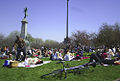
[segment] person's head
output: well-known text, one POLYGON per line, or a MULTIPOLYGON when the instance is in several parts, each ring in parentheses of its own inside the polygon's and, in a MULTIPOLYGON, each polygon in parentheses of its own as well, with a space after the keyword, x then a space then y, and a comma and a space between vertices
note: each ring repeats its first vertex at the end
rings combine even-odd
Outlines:
POLYGON ((96 54, 100 55, 101 54, 100 50, 97 50, 96 54))
POLYGON ((17 34, 16 37, 17 39, 21 39, 20 38, 17 34))
POLYGON ((20 40, 20 36, 16 35, 17 40, 20 40))

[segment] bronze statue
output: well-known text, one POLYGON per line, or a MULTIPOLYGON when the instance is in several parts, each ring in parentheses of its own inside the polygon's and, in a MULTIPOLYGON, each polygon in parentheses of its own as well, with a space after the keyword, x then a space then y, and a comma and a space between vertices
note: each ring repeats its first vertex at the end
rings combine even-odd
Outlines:
POLYGON ((28 9, 29 8, 25 8, 24 10, 25 14, 24 18, 27 18, 25 17, 29 15, 27 13, 28 9))

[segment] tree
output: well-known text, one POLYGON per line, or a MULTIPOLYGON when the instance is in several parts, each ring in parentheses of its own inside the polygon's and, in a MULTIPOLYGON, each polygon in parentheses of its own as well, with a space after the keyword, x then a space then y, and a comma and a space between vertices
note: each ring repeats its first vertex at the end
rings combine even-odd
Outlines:
POLYGON ((4 35, 0 33, 0 47, 2 47, 4 43, 4 39, 5 39, 4 35))
POLYGON ((89 39, 89 34, 88 36, 87 32, 83 31, 82 32, 78 30, 76 32, 72 32, 71 40, 73 45, 74 43, 74 46, 78 45, 79 46, 88 46, 90 42, 89 39))
POLYGON ((39 48, 43 45, 44 41, 40 38, 34 38, 34 39, 31 44, 31 47, 35 48, 39 48))
POLYGON ((120 35, 119 37, 120 33, 120 28, 119 24, 116 23, 113 27, 113 35, 112 40, 114 44, 114 45, 116 48, 119 44, 120 46, 120 35))
POLYGON ((4 40, 4 46, 8 46, 11 50, 13 46, 16 39, 16 35, 19 35, 20 37, 20 35, 19 31, 12 31, 4 40))
POLYGON ((120 37, 120 26, 118 24, 112 25, 103 24, 103 25, 104 26, 100 27, 97 39, 97 42, 99 42, 99 45, 104 45, 106 47, 110 48, 114 46, 117 47, 115 46, 120 45, 120 41, 119 43, 120 37))
POLYGON ((16 39, 17 34, 19 36, 20 36, 20 32, 16 30, 17 31, 12 31, 7 37, 9 38, 16 39))
POLYGON ((93 47, 97 47, 98 46, 97 39, 97 34, 95 33, 91 33, 89 34, 90 46, 93 47))
POLYGON ((32 35, 28 33, 27 36, 29 42, 33 42, 35 40, 32 36, 32 35))
POLYGON ((50 48, 58 48, 59 46, 59 42, 52 40, 45 40, 44 45, 45 47, 50 48))

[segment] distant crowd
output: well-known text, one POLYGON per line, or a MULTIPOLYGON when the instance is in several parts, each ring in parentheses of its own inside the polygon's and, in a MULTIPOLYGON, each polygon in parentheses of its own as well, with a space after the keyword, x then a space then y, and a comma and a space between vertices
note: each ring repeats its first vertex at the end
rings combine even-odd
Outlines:
MULTIPOLYGON (((67 61, 71 60, 82 59, 80 58, 85 57, 89 55, 90 57, 89 52, 93 52, 95 53, 96 51, 100 51, 102 55, 103 54, 105 59, 106 56, 108 60, 109 59, 110 59, 114 56, 120 57, 120 51, 119 47, 117 48, 114 47, 110 49, 111 48, 107 49, 108 48, 104 49, 99 49, 95 50, 90 48, 86 51, 84 48, 84 50, 76 47, 76 48, 71 49, 73 50, 67 50, 66 53, 64 49, 60 49, 54 48, 56 49, 50 48, 43 47, 39 48, 32 48, 26 51, 26 57, 35 57, 39 58, 50 57, 51 60, 63 60, 67 61), (86 55, 82 53, 86 52, 88 53, 86 55)), ((6 58, 12 59, 16 59, 17 54, 17 50, 13 47, 14 48, 10 51, 8 46, 4 46, 6 47, 1 47, 0 50, 0 58, 3 59, 8 59, 6 58)), ((22 51, 20 54, 22 56, 24 56, 22 51)), ((18 60, 20 60, 19 58, 18 60)))

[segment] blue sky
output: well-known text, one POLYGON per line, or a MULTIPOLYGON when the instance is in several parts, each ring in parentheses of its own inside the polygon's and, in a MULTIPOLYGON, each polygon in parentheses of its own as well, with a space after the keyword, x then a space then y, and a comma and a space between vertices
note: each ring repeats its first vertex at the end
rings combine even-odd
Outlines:
MULTIPOLYGON (((28 24, 28 33, 30 33, 33 37, 38 38, 42 38, 43 40, 52 39, 50 40, 55 40, 60 42, 64 40, 66 32, 66 8, 67 10, 66 6, 67 0, 0 0, 0 33, 1 33, 7 36, 9 33, 15 30, 21 31, 21 20, 23 19, 24 15, 24 8, 27 7, 28 9, 28 18, 27 16, 28 24)), ((69 0, 69 36, 71 36, 71 32, 73 32, 77 30, 89 32, 89 33, 94 32, 98 32, 100 26, 104 23, 113 24, 117 22, 119 23, 120 21, 120 0, 69 0)))

